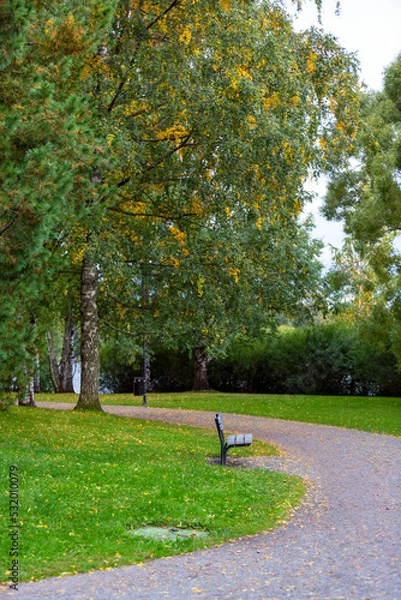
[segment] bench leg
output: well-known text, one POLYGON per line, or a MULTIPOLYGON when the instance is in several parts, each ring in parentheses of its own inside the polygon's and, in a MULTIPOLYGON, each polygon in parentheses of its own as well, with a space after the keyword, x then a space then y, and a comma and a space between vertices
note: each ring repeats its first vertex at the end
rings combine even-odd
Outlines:
POLYGON ((226 460, 227 450, 228 450, 226 446, 224 444, 221 449, 221 465, 224 466, 226 465, 226 460))

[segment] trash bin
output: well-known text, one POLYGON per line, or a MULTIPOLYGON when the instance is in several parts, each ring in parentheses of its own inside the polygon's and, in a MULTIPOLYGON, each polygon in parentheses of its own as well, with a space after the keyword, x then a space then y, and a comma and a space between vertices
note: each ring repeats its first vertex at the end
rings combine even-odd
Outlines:
POLYGON ((134 378, 134 394, 135 396, 139 396, 143 395, 144 391, 143 387, 143 378, 141 377, 138 377, 134 378))

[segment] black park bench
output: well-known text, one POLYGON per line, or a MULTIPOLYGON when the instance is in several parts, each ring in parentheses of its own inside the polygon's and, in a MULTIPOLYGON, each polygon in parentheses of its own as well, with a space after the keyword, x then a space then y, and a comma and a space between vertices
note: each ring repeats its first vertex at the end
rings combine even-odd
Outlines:
POLYGON ((236 434, 228 435, 226 439, 224 437, 224 426, 223 422, 222 413, 216 414, 215 421, 219 436, 221 445, 221 459, 220 461, 221 465, 225 465, 227 452, 231 447, 246 446, 251 445, 252 441, 252 434, 236 434))

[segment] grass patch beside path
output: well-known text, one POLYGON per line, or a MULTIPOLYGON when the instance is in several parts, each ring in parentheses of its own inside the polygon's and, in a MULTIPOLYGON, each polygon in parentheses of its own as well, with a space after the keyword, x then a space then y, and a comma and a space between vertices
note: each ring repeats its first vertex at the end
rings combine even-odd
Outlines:
MULTIPOLYGON (((19 477, 19 571, 20 581, 107 568, 140 562, 147 559, 176 554, 216 544, 229 539, 266 530, 286 518, 288 511, 299 502, 304 493, 304 484, 298 478, 261 470, 230 469, 208 464, 207 457, 219 455, 219 445, 215 431, 124 418, 106 414, 13 407, 6 412, 0 413, 0 495, 1 526, 4 533, 9 528, 9 468, 17 464, 19 477), (196 528, 210 532, 210 537, 175 541, 157 541, 131 536, 132 529, 143 525, 196 528)), ((10 556, 11 538, 4 534, 0 539, 0 581, 10 582, 10 556)), ((275 449, 258 441, 247 450, 249 454, 275 454, 275 449)))
MULTIPOLYGON (((159 394, 148 394, 148 406, 182 409, 207 410, 207 411, 243 414, 330 425, 357 429, 372 432, 401 436, 401 398, 380 397, 342 396, 275 395, 208 392, 187 392, 183 393, 159 394)), ((128 405, 141 405, 142 397, 136 397, 131 394, 101 395, 102 404, 128 405)), ((77 402, 77 397, 72 394, 68 395, 41 394, 37 396, 38 401, 48 401, 77 402)))

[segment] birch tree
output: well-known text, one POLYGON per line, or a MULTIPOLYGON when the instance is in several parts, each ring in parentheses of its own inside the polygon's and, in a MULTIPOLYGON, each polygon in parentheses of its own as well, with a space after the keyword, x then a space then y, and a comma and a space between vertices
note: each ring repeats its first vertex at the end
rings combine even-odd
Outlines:
MULTIPOLYGON (((192 275, 197 283, 219 266, 221 282, 251 284, 244 256, 244 231, 248 230, 273 253, 269 260, 277 276, 286 276, 284 262, 296 257, 296 222, 306 199, 301 186, 311 170, 317 172, 329 152, 341 153, 351 142, 357 125, 354 112, 357 86, 356 65, 332 38, 316 30, 297 34, 281 5, 270 1, 146 0, 79 3, 75 2, 5 2, 4 35, 14 32, 5 46, 3 109, 0 125, 7 160, 2 171, 6 193, 0 229, 4 267, 1 277, 6 289, 16 291, 16 274, 26 273, 19 281, 21 315, 50 288, 62 262, 81 271, 82 382, 78 408, 100 409, 98 390, 100 325, 107 319, 134 330, 136 317, 127 318, 133 299, 137 304, 142 265, 156 264, 167 274, 165 286, 185 295, 186 265, 192 249, 211 255, 207 262, 192 260, 192 275), (17 96, 8 93, 15 80, 19 82, 17 96), (280 257, 274 269, 274 252, 280 257), (284 250, 277 252, 281 238, 284 250)), ((9 323, 18 312, 14 301, 7 305, 9 323)), ((172 307, 175 302, 173 295, 165 294, 172 307)))

